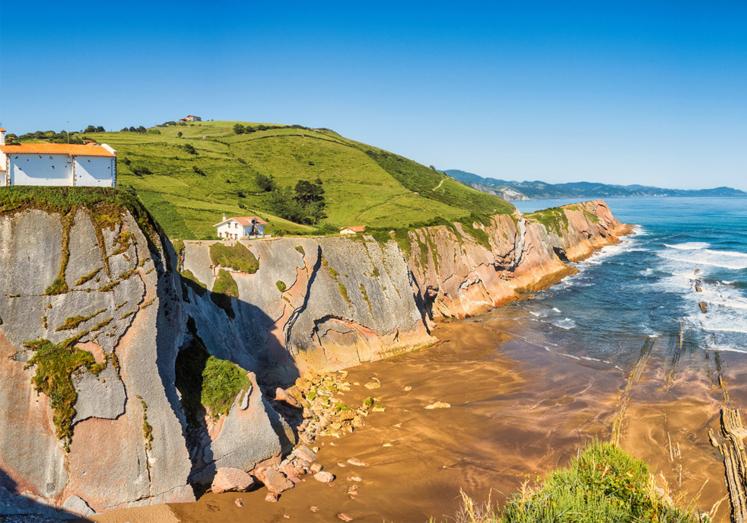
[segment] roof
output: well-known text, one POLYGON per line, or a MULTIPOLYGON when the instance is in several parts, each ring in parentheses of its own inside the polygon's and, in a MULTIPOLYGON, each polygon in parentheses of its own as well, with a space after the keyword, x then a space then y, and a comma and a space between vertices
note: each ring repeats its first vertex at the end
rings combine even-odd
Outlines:
POLYGON ((253 222, 260 225, 266 225, 267 223, 266 221, 257 216, 247 216, 243 217, 233 217, 227 218, 218 223, 213 226, 216 227, 230 221, 235 221, 244 227, 251 226, 253 222))
POLYGON ((83 156, 116 157, 115 151, 107 146, 89 144, 85 145, 71 144, 41 143, 28 143, 19 145, 4 145, 0 146, 0 151, 6 154, 33 154, 56 155, 83 156))
POLYGON ((4 132, 7 130, 4 128, 0 128, 0 132, 4 132))
POLYGON ((360 233, 365 232, 367 226, 363 225, 356 225, 354 226, 349 226, 343 227, 339 230, 349 230, 353 232, 360 233))

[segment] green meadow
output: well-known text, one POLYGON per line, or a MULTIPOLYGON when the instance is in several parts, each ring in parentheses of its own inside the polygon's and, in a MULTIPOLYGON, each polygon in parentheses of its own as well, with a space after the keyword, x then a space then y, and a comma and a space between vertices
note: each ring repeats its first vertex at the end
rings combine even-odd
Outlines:
POLYGON ((471 216, 513 212, 513 206, 499 198, 470 188, 433 169, 392 153, 345 138, 330 130, 240 122, 254 131, 237 135, 234 129, 235 122, 222 121, 151 127, 146 133, 126 132, 91 133, 83 136, 101 143, 107 143, 118 151, 118 183, 120 187, 132 187, 170 237, 184 239, 203 239, 214 237, 213 225, 224 215, 257 215, 269 221, 269 232, 278 235, 293 235, 329 233, 342 226, 359 224, 378 229, 399 229, 446 220, 454 221, 471 216), (263 192, 256 182, 257 174, 272 176, 278 187, 293 188, 299 180, 322 180, 325 193, 327 218, 315 226, 298 224, 274 215, 268 192, 263 192))

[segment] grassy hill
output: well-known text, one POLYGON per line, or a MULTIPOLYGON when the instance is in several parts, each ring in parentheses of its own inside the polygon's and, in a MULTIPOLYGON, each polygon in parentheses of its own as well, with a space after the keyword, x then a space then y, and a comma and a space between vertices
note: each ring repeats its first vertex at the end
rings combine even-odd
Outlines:
POLYGON ((339 226, 363 224, 373 228, 404 228, 445 219, 458 220, 471 216, 513 212, 513 207, 499 198, 468 187, 441 173, 395 154, 345 138, 331 130, 245 123, 253 132, 238 134, 234 132, 235 122, 202 122, 149 128, 146 133, 130 132, 89 133, 83 136, 107 144, 118 150, 118 186, 134 188, 143 202, 169 235, 175 238, 197 239, 214 237, 213 224, 220 220, 222 214, 233 215, 255 214, 267 219, 274 234, 308 234, 336 230, 339 226), (322 179, 326 197, 326 219, 316 227, 294 223, 274 215, 269 193, 263 192, 256 182, 257 173, 273 176, 279 186, 293 188, 297 181, 322 179))

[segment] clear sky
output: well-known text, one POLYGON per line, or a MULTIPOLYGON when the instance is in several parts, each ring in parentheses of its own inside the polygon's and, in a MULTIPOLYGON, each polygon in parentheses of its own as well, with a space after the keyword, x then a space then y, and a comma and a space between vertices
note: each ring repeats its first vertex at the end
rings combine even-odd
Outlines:
POLYGON ((343 134, 442 168, 458 168, 497 178, 638 183, 674 187, 736 186, 747 190, 747 2, 687 1, 419 2, 170 1, 70 2, 0 0, 0 122, 11 131, 79 129, 90 123, 116 129, 132 125, 150 125, 192 113, 208 118, 300 124, 332 128, 343 134))

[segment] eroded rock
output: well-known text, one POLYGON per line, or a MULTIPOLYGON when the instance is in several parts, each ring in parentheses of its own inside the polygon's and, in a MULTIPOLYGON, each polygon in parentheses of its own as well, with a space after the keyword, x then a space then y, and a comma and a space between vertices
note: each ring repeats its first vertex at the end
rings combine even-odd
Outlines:
POLYGON ((242 492, 248 490, 254 482, 253 478, 247 473, 240 469, 224 467, 217 468, 211 487, 212 493, 235 492, 242 492))

